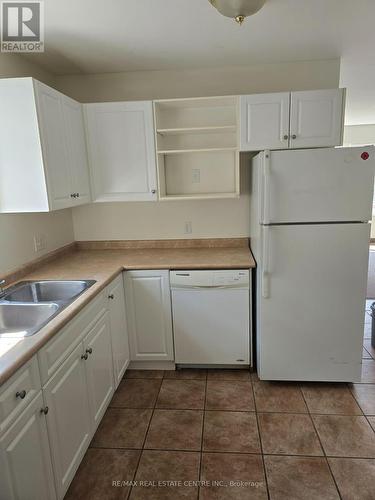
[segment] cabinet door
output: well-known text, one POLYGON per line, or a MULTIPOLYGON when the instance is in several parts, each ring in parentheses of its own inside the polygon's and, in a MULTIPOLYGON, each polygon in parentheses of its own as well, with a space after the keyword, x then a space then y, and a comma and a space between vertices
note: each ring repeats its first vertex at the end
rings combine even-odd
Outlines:
POLYGON ((290 93, 272 93, 268 94, 261 94, 241 96, 240 101, 240 151, 257 151, 267 149, 286 149, 289 145, 289 115, 290 93))
POLYGON ((110 319, 110 324, 112 345, 115 385, 117 387, 121 380, 130 361, 128 330, 127 326, 125 308, 125 299, 122 275, 120 275, 108 288, 108 304, 110 319))
POLYGON ((90 191, 88 165, 82 105, 79 103, 65 96, 62 96, 62 105, 64 116, 68 149, 71 184, 70 190, 72 195, 74 195, 73 200, 74 205, 80 205, 90 202, 91 196, 90 191))
POLYGON ((95 431, 112 397, 114 389, 112 353, 109 319, 107 312, 97 323, 86 337, 83 343, 84 347, 85 364, 87 376, 88 390, 92 430, 95 431))
POLYGON ((324 90, 310 91, 292 92, 291 97, 291 121, 290 125, 291 143, 290 141, 291 148, 320 147, 337 146, 342 145, 343 135, 344 101, 345 93, 345 89, 334 89, 332 90, 324 90))
POLYGON ((157 271, 129 271, 125 273, 125 285, 126 307, 129 332, 131 360, 174 360, 171 311, 171 302, 169 284, 169 271, 157 271))
POLYGON ((68 148, 62 111, 61 98, 61 94, 53 89, 39 82, 34 82, 37 104, 38 116, 45 172, 47 180, 48 194, 50 205, 50 209, 60 209, 72 206, 71 189, 71 182, 69 169, 68 148))
POLYGON ((56 498, 45 415, 40 410, 44 406, 41 391, 39 394, 16 421, 0 441, 0 498, 8 500, 28 500, 32 499, 45 500, 51 500, 56 498))
POLYGON ((92 185, 93 201, 103 201, 156 200, 156 161, 152 105, 150 101, 128 102, 89 104, 85 105, 89 159, 92 185))
POLYGON ((87 383, 86 381, 85 360, 81 359, 82 353, 82 344, 80 344, 67 359, 45 387, 43 391, 46 403, 49 408, 47 419, 47 424, 55 476, 56 490, 59 498, 63 497, 81 461, 90 441, 91 433, 87 383))

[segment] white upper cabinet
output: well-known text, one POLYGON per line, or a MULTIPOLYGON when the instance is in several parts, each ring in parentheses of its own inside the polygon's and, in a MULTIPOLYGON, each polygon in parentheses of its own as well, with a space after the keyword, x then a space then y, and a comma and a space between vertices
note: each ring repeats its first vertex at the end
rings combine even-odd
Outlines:
POLYGON ((48 195, 50 203, 53 209, 58 209, 65 208, 71 205, 71 194, 70 187, 71 183, 68 163, 69 161, 68 157, 67 138, 65 134, 65 125, 62 116, 62 109, 60 93, 49 87, 36 81, 35 86, 37 102, 37 110, 41 139, 42 152, 44 163, 47 167, 45 171, 48 190, 48 195))
POLYGON ((131 357, 132 361, 144 360, 167 361, 174 359, 170 290, 169 285, 169 270, 157 270, 155 271, 129 271, 124 274, 125 284, 126 307, 128 322, 131 357))
POLYGON ((15 212, 43 212, 75 206, 90 201, 90 193, 82 111, 82 106, 59 92, 31 78, 0 79, 0 212, 6 213, 15 212))
POLYGON ((70 176, 71 184, 69 191, 73 195, 74 205, 79 205, 89 203, 91 199, 89 175, 86 144, 82 105, 68 97, 62 95, 62 106, 67 139, 68 157, 70 169, 70 176))
POLYGON ((136 102, 124 102, 89 104, 84 105, 86 120, 87 139, 93 201, 99 202, 120 201, 150 201, 157 200, 156 164, 152 101, 138 101, 136 102))
POLYGON ((290 148, 319 147, 337 146, 342 145, 343 135, 343 126, 345 89, 329 90, 292 92, 291 97, 290 120, 290 148))
POLYGON ((243 96, 240 99, 240 107, 241 111, 240 116, 240 134, 241 150, 245 151, 271 149, 284 149, 289 147, 289 122, 290 92, 283 93, 261 94, 243 96))
POLYGON ((257 151, 267 149, 287 149, 326 147, 342 145, 344 114, 345 89, 334 89, 332 90, 322 90, 285 93, 276 93, 242 96, 240 101, 241 141, 240 151, 257 151))

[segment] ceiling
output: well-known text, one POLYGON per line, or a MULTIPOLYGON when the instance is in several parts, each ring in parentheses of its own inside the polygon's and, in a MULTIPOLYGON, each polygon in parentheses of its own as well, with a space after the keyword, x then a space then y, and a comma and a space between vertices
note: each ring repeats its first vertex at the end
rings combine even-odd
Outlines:
MULTIPOLYGON (((375 32, 374 26, 375 12, 375 0, 267 0, 265 7, 255 15, 247 19, 241 27, 231 20, 222 16, 205 0, 45 0, 46 37, 45 41, 46 53, 25 55, 55 74, 96 73, 159 69, 193 68, 334 58, 343 57, 347 68, 360 62, 364 69, 369 62, 374 62, 375 32)), ((356 86, 367 76, 361 71, 361 76, 356 78, 356 86)), ((375 83, 373 94, 375 103, 375 83)), ((375 124, 375 107, 373 113, 375 124)))

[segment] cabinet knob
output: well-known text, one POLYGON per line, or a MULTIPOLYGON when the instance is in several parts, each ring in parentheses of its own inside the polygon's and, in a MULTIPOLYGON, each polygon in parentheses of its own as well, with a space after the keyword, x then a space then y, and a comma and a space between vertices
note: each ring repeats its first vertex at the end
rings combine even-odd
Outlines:
POLYGON ((290 135, 285 134, 283 137, 284 140, 288 140, 289 136, 290 135))
POLYGON ((24 399, 26 396, 26 391, 24 390, 20 391, 19 390, 16 394, 16 397, 22 399, 24 399))
POLYGON ((80 197, 80 193, 76 193, 76 197, 79 198, 80 197))
POLYGON ((73 193, 69 196, 72 198, 75 198, 75 196, 76 198, 75 193, 73 193))
POLYGON ((85 352, 88 354, 92 354, 93 350, 92 348, 88 348, 88 350, 87 348, 85 352))
POLYGON ((113 300, 114 300, 115 296, 114 298, 114 294, 110 294, 109 296, 108 294, 108 299, 113 300))
POLYGON ((49 407, 47 406, 43 408, 41 408, 40 413, 46 415, 47 415, 49 411, 49 407))
POLYGON ((295 135, 294 133, 292 136, 292 139, 296 139, 297 137, 296 133, 295 135))
POLYGON ((154 190, 153 188, 151 191, 152 194, 155 194, 156 192, 155 188, 154 190))
POLYGON ((88 354, 86 353, 82 355, 81 356, 82 361, 83 360, 87 360, 88 358, 88 354))

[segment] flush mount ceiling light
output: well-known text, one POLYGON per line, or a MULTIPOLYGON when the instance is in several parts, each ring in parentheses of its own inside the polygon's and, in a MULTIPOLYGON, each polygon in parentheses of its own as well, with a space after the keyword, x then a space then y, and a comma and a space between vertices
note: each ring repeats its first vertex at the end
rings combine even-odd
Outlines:
POLYGON ((209 0, 210 3, 224 16, 233 18, 241 25, 246 17, 254 14, 262 8, 266 1, 267 0, 209 0))

